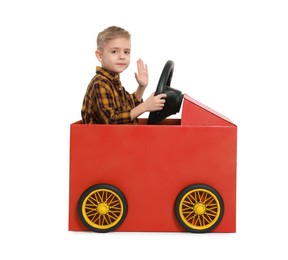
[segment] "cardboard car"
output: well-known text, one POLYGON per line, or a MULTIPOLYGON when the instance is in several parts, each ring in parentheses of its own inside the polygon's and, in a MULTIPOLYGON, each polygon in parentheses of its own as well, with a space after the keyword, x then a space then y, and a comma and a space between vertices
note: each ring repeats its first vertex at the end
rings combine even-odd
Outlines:
MULTIPOLYGON (((170 98, 175 104, 176 109, 164 112, 165 116, 150 113, 149 118, 139 118, 139 125, 88 125, 78 121, 70 125, 70 173, 69 196, 69 231, 86 231, 105 232, 116 231, 139 232, 190 232, 194 233, 217 232, 236 232, 236 175, 237 141, 237 126, 224 116, 187 95, 175 90, 176 96, 170 98), (182 105, 181 119, 165 117, 170 114, 178 111, 182 105)), ((165 87, 160 91, 171 91, 170 85, 174 64, 170 60, 164 67, 157 89, 161 85, 165 87)))

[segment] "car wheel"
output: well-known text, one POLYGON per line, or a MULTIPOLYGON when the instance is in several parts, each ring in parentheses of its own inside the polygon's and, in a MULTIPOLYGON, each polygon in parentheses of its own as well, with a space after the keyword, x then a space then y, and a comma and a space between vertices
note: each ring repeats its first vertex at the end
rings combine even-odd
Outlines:
POLYGON ((174 210, 177 220, 181 226, 185 228, 188 232, 201 233, 208 232, 212 230, 221 222, 224 212, 224 205, 223 200, 220 195, 215 189, 210 186, 203 184, 195 184, 187 187, 182 190, 177 197, 174 206, 174 210))
POLYGON ((113 231, 114 230, 121 225, 126 217, 128 210, 128 206, 127 201, 123 193, 119 189, 112 185, 106 184, 98 184, 93 186, 92 186, 83 192, 78 202, 78 214, 82 223, 89 229, 95 232, 101 232, 101 233, 113 231))

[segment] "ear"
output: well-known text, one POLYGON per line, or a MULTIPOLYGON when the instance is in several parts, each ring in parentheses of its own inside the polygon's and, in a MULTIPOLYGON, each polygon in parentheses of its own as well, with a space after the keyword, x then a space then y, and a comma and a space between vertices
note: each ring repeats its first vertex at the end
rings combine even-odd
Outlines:
POLYGON ((102 53, 97 49, 95 52, 96 58, 100 61, 98 62, 102 62, 102 53))

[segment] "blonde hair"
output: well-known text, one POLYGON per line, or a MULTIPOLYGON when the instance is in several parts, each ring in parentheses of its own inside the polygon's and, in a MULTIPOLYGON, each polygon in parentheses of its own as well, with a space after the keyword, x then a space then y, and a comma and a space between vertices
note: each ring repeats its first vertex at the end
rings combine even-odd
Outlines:
POLYGON ((129 32, 124 29, 120 27, 114 26, 110 26, 98 34, 97 39, 97 49, 102 51, 108 41, 113 40, 111 39, 122 38, 131 39, 131 36, 129 32))

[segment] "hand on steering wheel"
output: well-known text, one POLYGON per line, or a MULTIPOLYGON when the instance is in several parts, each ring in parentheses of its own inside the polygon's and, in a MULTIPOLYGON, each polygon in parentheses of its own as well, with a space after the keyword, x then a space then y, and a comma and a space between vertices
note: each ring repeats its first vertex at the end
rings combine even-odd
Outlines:
POLYGON ((167 117, 180 111, 180 109, 182 102, 183 96, 181 92, 181 91, 171 88, 170 86, 173 74, 174 66, 174 62, 170 60, 168 60, 165 65, 164 67, 157 86, 154 96, 165 93, 166 95, 166 100, 164 103, 164 107, 161 111, 150 112, 148 120, 148 124, 155 124, 161 121, 167 117))

